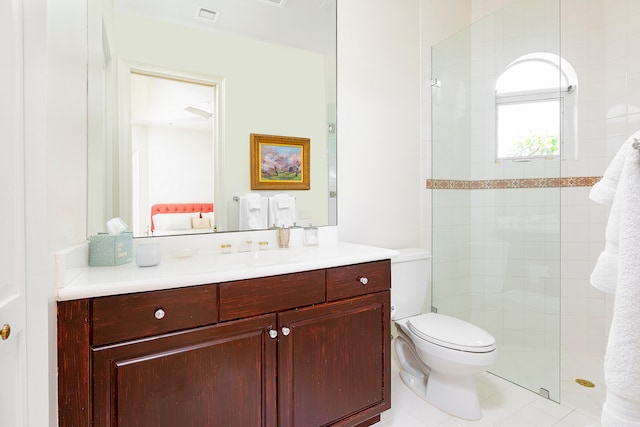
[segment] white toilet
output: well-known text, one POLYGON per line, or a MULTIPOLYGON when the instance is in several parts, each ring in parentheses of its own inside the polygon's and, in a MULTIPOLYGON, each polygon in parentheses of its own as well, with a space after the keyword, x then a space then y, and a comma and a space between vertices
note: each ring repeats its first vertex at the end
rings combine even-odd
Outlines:
POLYGON ((431 313, 421 314, 430 283, 430 253, 422 249, 400 249, 398 255, 392 259, 391 317, 397 328, 398 333, 395 344, 396 353, 401 367, 400 375, 404 383, 422 398, 436 407, 460 418, 476 420, 482 417, 474 376, 486 370, 497 362, 497 351, 494 337, 483 329, 462 320, 441 314, 431 313))

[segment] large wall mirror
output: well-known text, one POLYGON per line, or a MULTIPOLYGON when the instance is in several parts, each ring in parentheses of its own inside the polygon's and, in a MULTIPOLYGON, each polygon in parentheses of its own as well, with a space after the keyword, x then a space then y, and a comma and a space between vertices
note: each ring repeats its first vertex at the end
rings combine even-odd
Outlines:
POLYGON ((257 205, 242 203, 244 199, 253 200, 256 193, 267 202, 291 200, 282 206, 293 210, 296 225, 336 225, 336 0, 204 0, 198 3, 169 0, 103 0, 88 2, 88 116, 88 235, 104 231, 106 222, 113 217, 121 217, 137 237, 269 228, 271 220, 245 223, 247 205, 255 215, 257 205), (251 190, 251 134, 309 139, 309 190, 251 190))

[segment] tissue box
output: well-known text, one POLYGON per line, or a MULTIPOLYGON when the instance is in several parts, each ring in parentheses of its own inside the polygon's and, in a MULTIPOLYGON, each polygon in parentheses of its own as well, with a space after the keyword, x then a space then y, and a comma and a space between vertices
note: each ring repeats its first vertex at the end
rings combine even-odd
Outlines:
POLYGON ((132 262, 133 258, 132 241, 132 232, 124 232, 118 235, 113 235, 105 233, 100 233, 90 237, 89 244, 89 266, 113 266, 120 265, 132 262))

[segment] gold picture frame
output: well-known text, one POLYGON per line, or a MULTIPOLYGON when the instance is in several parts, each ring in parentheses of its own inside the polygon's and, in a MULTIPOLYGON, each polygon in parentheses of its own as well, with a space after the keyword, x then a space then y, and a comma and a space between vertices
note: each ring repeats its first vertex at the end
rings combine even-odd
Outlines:
POLYGON ((251 150, 251 190, 310 190, 310 138, 305 138, 258 134, 251 133, 250 138, 251 150))

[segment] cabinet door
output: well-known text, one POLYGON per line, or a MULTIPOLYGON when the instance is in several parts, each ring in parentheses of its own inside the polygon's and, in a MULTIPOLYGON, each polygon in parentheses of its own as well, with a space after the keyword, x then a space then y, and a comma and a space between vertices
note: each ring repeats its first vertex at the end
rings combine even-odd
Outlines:
POLYGON ((276 426, 276 339, 270 338, 269 331, 275 324, 276 316, 272 314, 119 344, 94 348, 92 352, 94 371, 93 421, 95 426, 151 426, 155 427, 196 426, 244 427, 249 426, 276 426))
POLYGON ((278 315, 279 338, 278 345, 278 374, 279 426, 321 426, 333 424, 343 426, 359 425, 390 407, 390 333, 389 290, 338 302, 285 312, 278 315))

